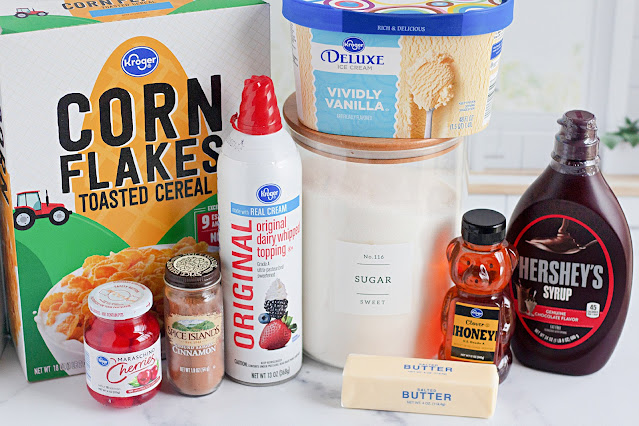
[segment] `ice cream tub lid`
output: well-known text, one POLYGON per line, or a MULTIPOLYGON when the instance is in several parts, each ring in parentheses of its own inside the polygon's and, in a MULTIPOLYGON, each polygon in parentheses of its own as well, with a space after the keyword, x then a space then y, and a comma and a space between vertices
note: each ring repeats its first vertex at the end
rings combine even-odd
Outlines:
POLYGON ((406 0, 283 0, 282 13, 289 21, 302 26, 321 30, 350 33, 428 36, 470 36, 490 33, 504 29, 512 22, 514 0, 418 0, 414 1, 406 0))

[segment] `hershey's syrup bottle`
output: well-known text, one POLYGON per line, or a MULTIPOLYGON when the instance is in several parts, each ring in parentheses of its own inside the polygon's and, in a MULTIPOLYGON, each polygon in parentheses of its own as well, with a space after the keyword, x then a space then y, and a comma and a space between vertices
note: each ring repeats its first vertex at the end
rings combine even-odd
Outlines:
POLYGON ((550 165, 527 190, 515 208, 506 238, 520 253, 519 263, 513 274, 511 285, 517 316, 517 324, 512 342, 513 353, 521 363, 536 369, 571 375, 585 375, 600 370, 609 359, 617 343, 625 321, 630 297, 632 274, 632 249, 629 227, 619 203, 599 170, 598 141, 595 115, 585 111, 569 111, 557 122, 562 126, 556 137, 550 165))

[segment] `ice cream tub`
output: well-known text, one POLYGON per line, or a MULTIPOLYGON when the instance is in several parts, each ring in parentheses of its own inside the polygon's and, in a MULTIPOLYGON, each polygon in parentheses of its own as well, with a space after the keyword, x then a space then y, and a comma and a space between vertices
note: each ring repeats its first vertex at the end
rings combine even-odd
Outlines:
POLYGON ((297 96, 297 111, 300 121, 309 128, 331 134, 366 137, 399 138, 448 138, 469 135, 483 130, 489 123, 496 87, 504 30, 512 21, 514 0, 450 0, 446 1, 406 0, 283 0, 283 14, 291 23, 291 36, 297 96))

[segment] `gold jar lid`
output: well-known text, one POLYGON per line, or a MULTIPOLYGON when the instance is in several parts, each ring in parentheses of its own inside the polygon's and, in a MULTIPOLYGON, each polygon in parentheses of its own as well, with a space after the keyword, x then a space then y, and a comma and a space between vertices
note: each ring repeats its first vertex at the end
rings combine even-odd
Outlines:
POLYGON ((180 254, 170 259, 165 266, 165 283, 170 286, 175 288, 187 290, 194 290, 207 288, 220 282, 221 278, 217 260, 211 255, 207 253, 187 253, 180 254))
POLYGON ((325 156, 346 161, 373 163, 399 163, 423 160, 444 154, 456 148, 463 140, 462 138, 432 139, 356 137, 324 133, 308 128, 299 121, 295 93, 292 93, 286 101, 283 108, 283 115, 292 136, 298 144, 309 150, 325 156))

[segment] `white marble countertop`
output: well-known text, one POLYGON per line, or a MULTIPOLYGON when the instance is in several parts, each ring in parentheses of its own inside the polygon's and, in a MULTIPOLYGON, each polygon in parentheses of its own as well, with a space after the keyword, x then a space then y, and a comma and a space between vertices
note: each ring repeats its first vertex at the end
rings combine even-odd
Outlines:
MULTIPOLYGON (((500 387, 495 415, 489 420, 376 411, 344 409, 340 407, 341 370, 322 365, 307 358, 299 375, 285 384, 268 387, 247 387, 226 379, 214 394, 197 398, 184 397, 175 393, 168 382, 163 383, 160 393, 145 405, 122 410, 104 407, 91 398, 86 389, 84 374, 34 383, 27 382, 19 365, 14 348, 9 345, 0 359, 0 425, 98 425, 225 425, 229 424, 282 426, 295 425, 421 425, 427 422, 438 425, 461 425, 476 424, 499 425, 596 425, 637 424, 632 419, 639 406, 635 388, 639 380, 639 369, 636 364, 639 345, 639 289, 634 289, 626 324, 613 356, 603 369, 589 376, 575 377, 550 374, 523 367, 515 360, 508 378, 500 387)), ((639 286, 639 230, 633 229, 635 245, 634 283, 639 286)))
POLYGON ((19 366, 15 350, 9 345, 0 360, 0 425, 20 424, 111 425, 120 423, 131 425, 224 425, 228 424, 249 425, 361 425, 382 424, 415 425, 431 422, 444 425, 486 424, 505 425, 590 425, 629 424, 636 411, 637 398, 633 390, 639 379, 639 369, 635 364, 639 343, 634 337, 639 335, 639 316, 631 311, 619 344, 609 363, 600 371, 590 376, 578 377, 561 376, 532 370, 515 363, 506 382, 500 386, 496 414, 489 420, 388 412, 344 409, 340 407, 341 371, 307 359, 300 373, 294 380, 278 386, 266 387, 247 387, 225 379, 218 391, 205 397, 189 398, 174 393, 168 383, 163 383, 161 391, 154 399, 140 406, 124 410, 103 407, 91 398, 86 390, 84 375, 75 376, 34 383, 27 383, 19 366))

